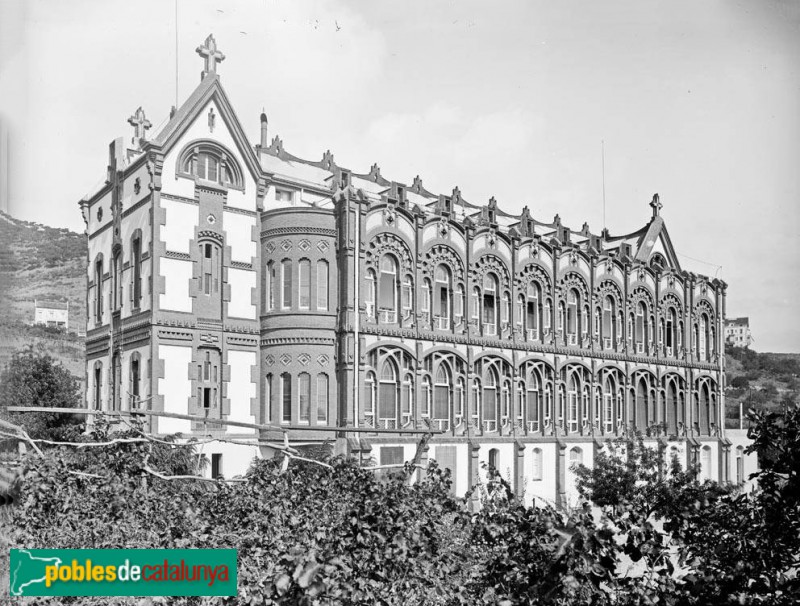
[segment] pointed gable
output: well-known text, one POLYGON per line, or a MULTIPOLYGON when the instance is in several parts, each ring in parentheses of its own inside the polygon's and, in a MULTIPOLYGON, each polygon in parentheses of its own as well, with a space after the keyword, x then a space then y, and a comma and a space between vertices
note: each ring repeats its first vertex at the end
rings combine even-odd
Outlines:
POLYGON ((639 239, 637 245, 637 252, 634 260, 646 263, 656 254, 660 254, 666 261, 669 267, 680 271, 681 267, 667 231, 663 218, 657 216, 652 219, 643 235, 639 239))

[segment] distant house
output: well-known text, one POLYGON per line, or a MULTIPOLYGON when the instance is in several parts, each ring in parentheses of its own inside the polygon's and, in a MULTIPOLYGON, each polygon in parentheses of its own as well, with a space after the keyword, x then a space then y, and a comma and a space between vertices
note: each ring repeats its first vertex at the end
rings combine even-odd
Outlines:
POLYGON ((726 343, 733 346, 742 347, 749 347, 753 341, 750 330, 749 323, 749 317, 739 317, 725 320, 724 330, 726 343))
POLYGON ((35 300, 35 307, 34 324, 39 325, 45 325, 51 327, 58 327, 68 331, 69 302, 42 300, 35 300))

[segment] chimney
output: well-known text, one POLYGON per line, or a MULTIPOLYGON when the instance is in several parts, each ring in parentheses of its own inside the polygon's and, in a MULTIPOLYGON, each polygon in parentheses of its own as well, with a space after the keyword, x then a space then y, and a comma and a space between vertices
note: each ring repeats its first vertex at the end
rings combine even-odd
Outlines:
POLYGON ((262 112, 260 116, 260 122, 261 126, 260 135, 260 149, 266 149, 269 147, 268 136, 268 119, 262 108, 262 112))

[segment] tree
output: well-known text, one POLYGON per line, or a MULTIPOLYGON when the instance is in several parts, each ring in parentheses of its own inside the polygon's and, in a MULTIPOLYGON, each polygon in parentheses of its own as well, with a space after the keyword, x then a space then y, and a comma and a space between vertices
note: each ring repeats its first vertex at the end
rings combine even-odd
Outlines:
POLYGON ((13 355, 0 376, 0 412, 4 418, 17 425, 23 426, 31 437, 47 439, 59 439, 77 435, 83 420, 80 416, 63 413, 8 413, 7 406, 78 407, 81 401, 78 382, 64 367, 48 354, 28 349, 13 355))

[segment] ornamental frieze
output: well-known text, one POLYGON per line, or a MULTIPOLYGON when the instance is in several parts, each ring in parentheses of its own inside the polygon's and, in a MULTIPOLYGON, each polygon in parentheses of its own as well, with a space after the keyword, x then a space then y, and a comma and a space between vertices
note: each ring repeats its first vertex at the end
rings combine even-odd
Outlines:
POLYGON ((550 292, 550 286, 551 284, 549 275, 538 263, 528 263, 518 274, 517 285, 519 290, 526 291, 528 284, 533 280, 538 282, 544 297, 550 292))
POLYGON ((588 300, 589 291, 586 282, 582 276, 576 272, 570 271, 563 276, 559 282, 559 292, 562 297, 565 297, 568 292, 573 289, 578 290, 581 295, 583 302, 588 300))
POLYGON ((607 279, 603 279, 595 289, 596 301, 601 302, 609 295, 613 298, 618 305, 622 302, 623 297, 618 285, 614 281, 607 279))
POLYGON ((378 234, 370 241, 367 253, 367 263, 373 266, 376 270, 379 269, 380 258, 387 253, 391 254, 397 258, 400 264, 401 273, 413 273, 413 262, 411 252, 406 244, 398 237, 389 233, 384 232, 378 234))
POLYGON ((483 280, 487 273, 492 272, 496 274, 500 280, 502 289, 506 290, 510 289, 510 278, 509 273, 504 263, 495 255, 485 254, 473 266, 473 275, 477 284, 483 285, 483 280))

